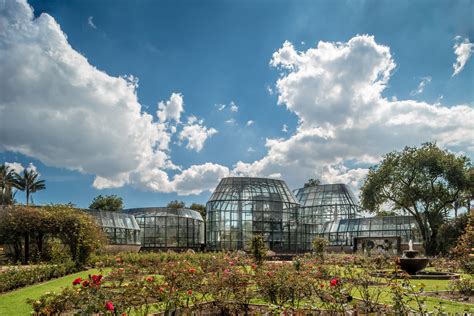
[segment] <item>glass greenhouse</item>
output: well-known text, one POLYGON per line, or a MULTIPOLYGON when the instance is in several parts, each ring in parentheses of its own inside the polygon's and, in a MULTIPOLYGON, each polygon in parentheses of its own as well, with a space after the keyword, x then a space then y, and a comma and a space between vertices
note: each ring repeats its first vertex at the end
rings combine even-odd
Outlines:
POLYGON ((311 185, 295 190, 296 199, 300 203, 299 220, 302 224, 300 230, 301 240, 304 245, 304 249, 309 250, 311 246, 311 242, 322 230, 326 222, 340 219, 355 218, 359 211, 359 207, 357 199, 347 185, 343 184, 324 184, 322 185, 311 185))
POLYGON ((413 216, 387 216, 383 217, 378 217, 343 219, 327 222, 324 226, 321 236, 329 240, 330 245, 353 246, 354 238, 360 238, 371 237, 376 238, 399 237, 401 243, 406 244, 410 239, 414 242, 420 242, 421 238, 416 221, 413 216))
POLYGON ((211 250, 232 250, 247 249, 248 243, 252 236, 258 234, 262 235, 269 248, 276 252, 296 251, 298 245, 297 230, 298 203, 284 181, 272 179, 245 177, 229 177, 222 179, 210 198, 206 205, 207 215, 207 247, 211 250))
POLYGON ((118 212, 88 210, 88 212, 96 218, 103 231, 108 235, 110 245, 140 245, 140 228, 134 216, 118 212))
POLYGON ((142 249, 147 250, 165 250, 169 249, 178 250, 192 249, 199 250, 204 246, 204 221, 200 213, 190 209, 182 208, 178 209, 163 207, 147 208, 128 209, 126 212, 134 215, 141 230, 141 239, 142 249))

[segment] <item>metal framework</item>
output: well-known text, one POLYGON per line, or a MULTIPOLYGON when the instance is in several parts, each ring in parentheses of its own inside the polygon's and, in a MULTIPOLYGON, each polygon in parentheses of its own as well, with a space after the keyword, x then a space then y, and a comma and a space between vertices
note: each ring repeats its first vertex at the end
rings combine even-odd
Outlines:
POLYGON ((247 249, 249 241, 256 234, 262 235, 269 248, 276 252, 291 252, 296 250, 298 246, 297 224, 298 220, 298 203, 284 181, 274 179, 245 177, 228 177, 221 180, 206 205, 207 215, 207 226, 206 233, 208 250, 234 250, 247 249))
POLYGON ((126 212, 134 215, 141 229, 141 242, 143 250, 165 250, 170 249, 177 250, 194 249, 198 250, 202 248, 204 244, 204 221, 200 213, 190 209, 182 208, 178 209, 163 207, 147 208, 128 209, 126 212))
POLYGON ((140 245, 140 228, 134 216, 118 212, 87 210, 90 214, 94 216, 104 232, 107 234, 110 245, 140 245))
POLYGON ((322 232, 323 227, 326 222, 338 219, 355 218, 359 211, 359 207, 358 202, 351 190, 344 184, 325 184, 323 185, 311 185, 295 190, 296 199, 300 203, 299 216, 299 220, 301 224, 300 233, 303 248, 307 250, 311 249, 311 241, 322 232))
POLYGON ((354 237, 401 237, 401 244, 406 244, 410 239, 414 242, 421 242, 421 238, 416 221, 412 216, 386 216, 384 217, 354 218, 352 219, 340 219, 326 223, 320 236, 324 237, 329 240, 330 245, 353 246, 353 241, 354 237))

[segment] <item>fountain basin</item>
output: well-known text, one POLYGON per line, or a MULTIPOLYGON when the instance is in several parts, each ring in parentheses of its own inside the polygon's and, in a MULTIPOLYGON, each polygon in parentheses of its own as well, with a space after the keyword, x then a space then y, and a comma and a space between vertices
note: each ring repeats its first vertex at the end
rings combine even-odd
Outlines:
POLYGON ((419 251, 411 250, 407 250, 403 251, 403 253, 404 257, 409 258, 413 258, 417 257, 417 256, 419 253, 419 251))
POLYGON ((412 275, 416 275, 418 271, 420 271, 424 269, 427 265, 430 259, 426 258, 399 258, 399 265, 401 269, 405 271, 409 274, 412 275))

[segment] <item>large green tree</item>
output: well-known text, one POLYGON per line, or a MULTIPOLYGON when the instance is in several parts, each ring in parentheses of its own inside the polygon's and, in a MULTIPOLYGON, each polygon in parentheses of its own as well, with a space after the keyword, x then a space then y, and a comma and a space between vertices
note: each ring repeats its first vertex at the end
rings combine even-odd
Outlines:
POLYGON ((95 197, 89 206, 89 209, 107 211, 118 211, 123 209, 123 199, 120 197, 116 195, 105 195, 107 196, 97 195, 99 196, 95 197))
POLYGON ((46 188, 44 180, 39 180, 39 173, 32 169, 24 169, 22 173, 16 175, 16 187, 20 190, 26 192, 26 205, 29 205, 30 199, 33 202, 31 194, 36 192, 42 190, 46 188))
POLYGON ((174 201, 170 201, 167 205, 168 208, 176 209, 185 208, 185 202, 176 200, 172 200, 174 201))
POLYGON ((434 143, 426 143, 419 147, 407 147, 402 151, 396 151, 386 154, 380 164, 370 169, 361 191, 361 203, 363 208, 374 213, 388 206, 395 211, 400 211, 413 215, 418 225, 424 242, 424 247, 427 255, 434 255, 438 250, 436 237, 438 229, 445 221, 449 212, 462 195, 469 194, 471 197, 474 190, 474 172, 469 159, 464 156, 458 156, 446 150, 442 150, 434 143))

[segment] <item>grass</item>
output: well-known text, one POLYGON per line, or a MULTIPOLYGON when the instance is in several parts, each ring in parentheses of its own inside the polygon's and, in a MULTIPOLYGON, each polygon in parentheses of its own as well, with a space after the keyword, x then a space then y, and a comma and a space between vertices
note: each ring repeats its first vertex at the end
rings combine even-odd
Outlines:
POLYGON ((32 310, 30 306, 26 301, 28 298, 32 299, 36 299, 47 292, 59 292, 65 287, 70 285, 74 279, 79 277, 86 278, 90 274, 99 274, 104 272, 98 269, 89 269, 91 270, 84 271, 59 278, 12 291, 5 294, 0 295, 0 315, 11 315, 13 316, 30 315, 32 310))

